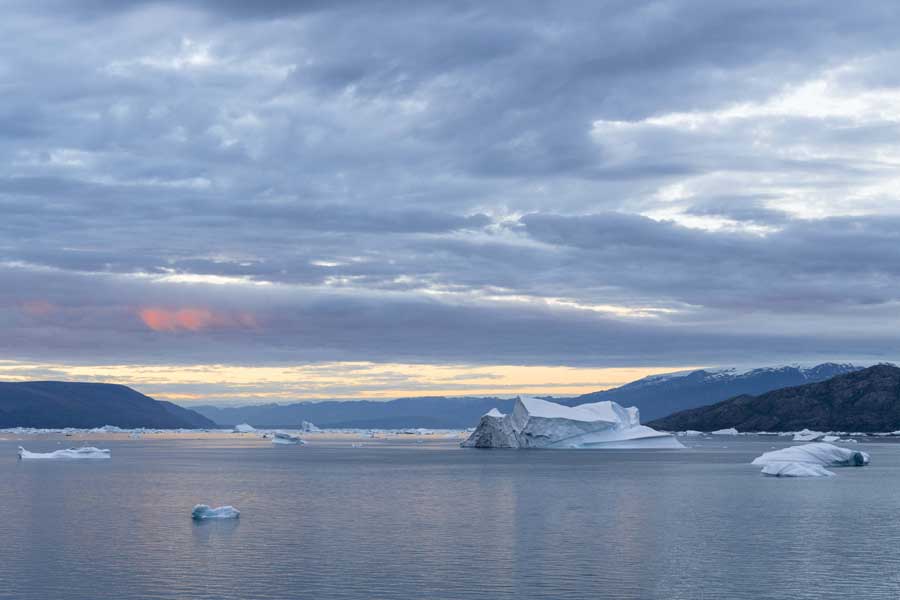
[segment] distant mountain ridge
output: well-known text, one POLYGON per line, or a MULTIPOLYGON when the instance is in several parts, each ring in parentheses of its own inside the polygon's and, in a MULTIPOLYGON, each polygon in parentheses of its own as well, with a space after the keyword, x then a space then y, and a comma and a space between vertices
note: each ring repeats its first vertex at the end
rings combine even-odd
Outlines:
POLYGON ((24 427, 45 428, 90 428, 112 425, 124 428, 154 428, 158 429, 197 428, 215 428, 216 423, 196 412, 165 401, 158 401, 123 385, 113 384, 48 381, 28 382, 0 382, 0 428, 24 427))
POLYGON ((591 402, 610 400, 625 406, 639 407, 642 423, 684 410, 712 404, 741 394, 759 394, 782 388, 826 380, 839 375, 859 370, 863 367, 845 363, 823 363, 809 368, 793 365, 739 370, 734 368, 716 369, 702 369, 650 376, 622 386, 558 401, 570 406, 591 402))
MULTIPOLYGON (((437 396, 433 397, 403 398, 389 401, 331 401, 257 405, 233 407, 198 406, 193 409, 226 427, 242 423, 264 428, 296 428, 305 420, 327 428, 465 428, 475 426, 483 414, 494 408, 506 413, 513 408, 514 399, 437 396)), ((546 398, 569 406, 612 399, 623 406, 638 406, 643 422, 681 410, 714 403, 740 394, 758 394, 782 387, 823 380, 862 368, 849 364, 825 363, 812 367, 786 366, 754 369, 743 371, 735 369, 705 369, 651 376, 613 389, 583 395, 576 398, 546 398)))
POLYGON ((733 427, 741 431, 795 431, 807 428, 820 431, 879 432, 900 430, 900 367, 883 364, 839 375, 826 381, 775 390, 761 395, 742 395, 708 406, 682 411, 649 423, 653 427, 671 431, 692 429, 702 431, 710 431, 733 427))
POLYGON ((460 429, 475 426, 482 415, 495 407, 504 412, 511 410, 514 399, 436 396, 432 397, 402 398, 389 401, 336 401, 304 402, 281 405, 275 404, 230 407, 198 406, 193 409, 222 425, 229 426, 244 423, 263 428, 298 428, 304 419, 321 427, 334 428, 391 429, 400 428, 436 428, 460 429))

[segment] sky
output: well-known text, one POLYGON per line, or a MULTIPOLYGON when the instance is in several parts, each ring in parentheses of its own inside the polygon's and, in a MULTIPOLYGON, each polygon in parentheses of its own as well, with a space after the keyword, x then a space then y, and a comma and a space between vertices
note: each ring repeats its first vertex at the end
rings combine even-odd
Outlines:
POLYGON ((191 405, 444 394, 580 393, 609 387, 649 374, 702 366, 895 360, 900 352, 900 6, 896 2, 614 1, 554 2, 125 1, 0 0, 0 371, 3 379, 66 379, 130 383, 146 393, 191 405))

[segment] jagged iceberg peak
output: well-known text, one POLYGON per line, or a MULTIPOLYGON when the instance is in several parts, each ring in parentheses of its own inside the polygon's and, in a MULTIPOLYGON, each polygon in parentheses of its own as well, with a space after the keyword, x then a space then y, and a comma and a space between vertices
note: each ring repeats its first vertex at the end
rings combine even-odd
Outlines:
POLYGON ((89 459, 108 459, 111 457, 110 450, 91 447, 72 448, 46 453, 29 452, 20 446, 18 449, 18 457, 23 460, 42 459, 52 460, 89 459))
POLYGON ((516 402, 512 412, 507 416, 495 409, 483 415, 477 427, 462 446, 481 448, 572 448, 576 449, 599 448, 684 448, 673 436, 639 424, 639 411, 636 407, 625 408, 612 401, 606 401, 569 407, 533 397, 519 397, 516 402))

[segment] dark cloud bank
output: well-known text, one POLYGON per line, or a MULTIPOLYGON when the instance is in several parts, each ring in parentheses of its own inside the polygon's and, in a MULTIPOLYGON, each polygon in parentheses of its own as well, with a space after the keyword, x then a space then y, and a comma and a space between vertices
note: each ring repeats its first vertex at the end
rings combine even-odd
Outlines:
POLYGON ((0 41, 0 358, 49 361, 258 364, 337 360, 617 366, 896 357, 896 310, 900 296, 900 205, 895 198, 900 86, 896 76, 898 10, 894 3, 636 2, 533 3, 91 2, 6 3, 0 41))

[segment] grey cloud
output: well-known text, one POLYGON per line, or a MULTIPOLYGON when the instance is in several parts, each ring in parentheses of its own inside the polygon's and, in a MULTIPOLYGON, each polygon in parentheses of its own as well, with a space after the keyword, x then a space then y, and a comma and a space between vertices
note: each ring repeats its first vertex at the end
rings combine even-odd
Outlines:
POLYGON ((0 294, 7 356, 65 357, 91 348, 92 359, 127 355, 130 360, 239 360, 251 348, 258 362, 336 358, 575 364, 679 363, 732 353, 746 364, 775 351, 788 355, 848 349, 872 356, 894 348, 877 334, 898 298, 898 212, 893 198, 896 78, 888 73, 897 50, 898 7, 893 3, 643 2, 522 3, 114 2, 8 2, 0 34, 0 130, 0 294), (756 107, 827 73, 840 93, 884 92, 883 110, 826 114, 764 110, 726 119, 715 112, 735 105, 756 107), (134 315, 139 306, 211 307, 224 313, 258 313, 261 331, 152 332, 134 315), (263 286, 159 282, 172 275, 243 278, 263 286), (670 310, 644 321, 616 315, 603 307, 670 310), (677 223, 722 218, 737 226, 714 232, 677 223), (31 316, 22 307, 39 299, 62 309, 31 316), (684 120, 651 120, 685 111, 684 120), (765 237, 747 228, 767 226, 765 237))

